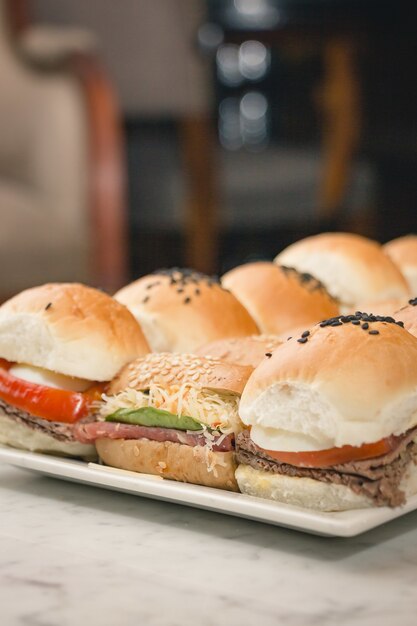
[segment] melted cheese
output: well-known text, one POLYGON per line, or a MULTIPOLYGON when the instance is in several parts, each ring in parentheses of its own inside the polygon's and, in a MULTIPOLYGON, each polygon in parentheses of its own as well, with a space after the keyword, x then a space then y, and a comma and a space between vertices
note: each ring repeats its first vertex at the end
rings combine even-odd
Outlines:
POLYGON ((9 371, 13 376, 29 382, 63 390, 77 392, 82 392, 91 386, 92 382, 86 380, 68 376, 30 365, 16 364, 11 367, 9 371))

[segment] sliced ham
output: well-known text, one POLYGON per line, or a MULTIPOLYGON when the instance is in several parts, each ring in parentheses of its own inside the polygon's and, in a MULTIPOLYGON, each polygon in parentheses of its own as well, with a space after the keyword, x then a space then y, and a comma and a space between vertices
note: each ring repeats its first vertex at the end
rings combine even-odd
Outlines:
MULTIPOLYGON (((155 441, 168 441, 182 444, 190 446, 203 446, 207 445, 207 438, 202 434, 191 434, 180 430, 158 427, 140 426, 120 423, 108 422, 93 422, 86 424, 79 423, 74 426, 74 435, 77 440, 82 443, 92 443, 97 439, 101 438, 120 439, 140 439, 144 438, 155 441)), ((233 434, 225 435, 215 435, 211 447, 213 451, 226 452, 233 450, 233 434), (218 444, 215 440, 219 440, 218 444)))

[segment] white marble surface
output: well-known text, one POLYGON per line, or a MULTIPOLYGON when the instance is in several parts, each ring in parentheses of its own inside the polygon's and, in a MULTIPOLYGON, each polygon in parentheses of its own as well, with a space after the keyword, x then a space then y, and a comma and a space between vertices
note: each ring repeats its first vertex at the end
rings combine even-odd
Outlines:
POLYGON ((417 511, 355 539, 332 539, 316 537, 244 520, 51 479, 3 465, 0 469, 0 626, 132 625, 139 626, 211 626, 226 625, 345 626, 406 626, 417 625, 417 511))

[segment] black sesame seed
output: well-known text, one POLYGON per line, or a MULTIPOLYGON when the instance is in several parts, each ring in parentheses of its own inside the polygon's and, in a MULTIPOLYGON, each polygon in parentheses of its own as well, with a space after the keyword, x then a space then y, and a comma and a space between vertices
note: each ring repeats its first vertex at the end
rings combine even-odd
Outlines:
POLYGON ((307 330, 303 332, 301 336, 303 338, 308 337, 310 335, 310 331, 307 330))
POLYGON ((404 322, 400 321, 398 321, 394 322, 399 326, 403 328, 404 328, 404 322))
POLYGON ((143 305, 144 304, 148 302, 150 297, 148 296, 146 296, 142 301, 143 305))
POLYGON ((49 302, 45 307, 46 312, 52 305, 52 302, 49 302))
POLYGON ((415 306, 417 305, 417 296, 416 298, 410 299, 408 302, 410 305, 415 306))
POLYGON ((379 333, 379 331, 377 330, 370 330, 369 333, 371 335, 378 335, 379 333))
POLYGON ((332 328, 333 327, 340 326, 342 325, 342 322, 340 321, 335 321, 331 323, 332 328))
POLYGON ((293 336, 289 336, 287 339, 287 341, 293 338, 291 337, 293 336))
POLYGON ((271 352, 267 352, 266 354, 265 352, 265 356, 268 358, 272 357, 272 353, 271 352))
POLYGON ((355 319, 354 321, 353 319, 351 323, 354 325, 360 326, 358 325, 360 325, 360 321, 359 319, 355 319))
POLYGON ((191 302, 191 298, 190 297, 186 297, 184 300, 184 304, 187 304, 191 302))
POLYGON ((184 288, 178 288, 177 291, 177 293, 182 293, 184 292, 184 288))
POLYGON ((362 329, 367 330, 369 328, 369 324, 368 322, 364 322, 362 325, 362 329))
POLYGON ((200 290, 201 289, 197 288, 195 290, 195 295, 200 295, 200 290))
POLYGON ((297 342, 303 344, 307 342, 308 341, 307 337, 303 337, 298 339, 297 338, 297 342))

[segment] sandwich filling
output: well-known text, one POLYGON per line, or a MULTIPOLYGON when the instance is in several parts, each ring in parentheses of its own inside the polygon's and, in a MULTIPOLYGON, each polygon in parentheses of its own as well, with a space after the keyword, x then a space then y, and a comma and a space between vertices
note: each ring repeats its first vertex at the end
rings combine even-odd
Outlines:
POLYGON ((61 442, 75 442, 73 423, 93 419, 95 403, 103 390, 103 385, 95 385, 90 381, 70 377, 31 366, 11 363, 1 359, 0 366, 0 418, 5 423, 11 420, 16 423, 43 434, 48 435, 61 442))
POLYGON ((169 441, 191 446, 202 446, 212 451, 226 452, 233 450, 235 433, 241 430, 241 423, 238 414, 238 396, 234 394, 223 394, 194 385, 187 384, 165 387, 151 383, 147 389, 139 391, 129 387, 114 396, 103 395, 103 400, 98 421, 87 424, 80 424, 76 429, 76 436, 80 442, 91 442, 100 438, 123 439, 148 439, 154 441, 169 441))
POLYGON ((260 447, 251 439, 249 429, 238 434, 236 441, 237 462, 265 472, 293 477, 307 477, 323 482, 345 485, 354 492, 368 497, 374 506, 398 506, 405 503, 406 497, 400 485, 411 463, 417 464, 417 427, 414 427, 401 436, 388 438, 372 445, 379 452, 370 457, 371 452, 361 451, 361 447, 345 446, 352 449, 343 454, 343 448, 335 448, 326 455, 316 456, 317 461, 311 460, 314 455, 292 453, 295 462, 291 463, 291 453, 281 453, 269 451, 260 447))

